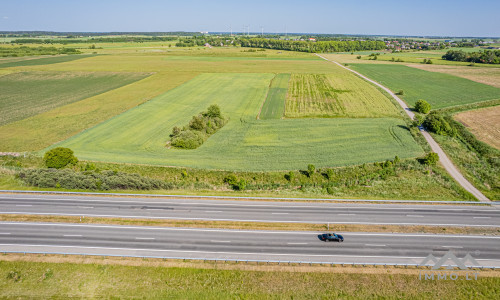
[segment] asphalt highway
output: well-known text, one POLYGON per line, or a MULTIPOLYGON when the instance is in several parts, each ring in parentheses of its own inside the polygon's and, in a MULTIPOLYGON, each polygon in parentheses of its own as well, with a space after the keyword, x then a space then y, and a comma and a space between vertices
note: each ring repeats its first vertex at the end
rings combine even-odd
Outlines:
POLYGON ((494 206, 389 204, 331 203, 251 201, 210 200, 175 198, 100 197, 88 196, 0 194, 0 214, 28 214, 136 218, 148 218, 190 220, 247 221, 252 222, 293 222, 327 224, 384 224, 407 225, 479 226, 489 226, 500 227, 500 206, 494 206))
POLYGON ((236 230, 150 227, 82 224, 0 222, 0 252, 5 251, 50 252, 55 253, 136 256, 150 256, 180 258, 258 260, 345 263, 378 263, 419 264, 429 253, 440 258, 450 250, 458 257, 463 258, 469 252, 481 266, 500 266, 500 237, 490 236, 476 236, 376 233, 341 233, 345 239, 344 243, 319 241, 318 235, 322 232, 292 232, 236 230))

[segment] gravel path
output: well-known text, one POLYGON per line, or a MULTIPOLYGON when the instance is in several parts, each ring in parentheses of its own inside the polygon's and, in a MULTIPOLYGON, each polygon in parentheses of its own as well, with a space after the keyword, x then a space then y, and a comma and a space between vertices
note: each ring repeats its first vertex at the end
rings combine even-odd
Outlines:
MULTIPOLYGON (((422 127, 420 127, 420 130, 426 140, 431 147, 432 151, 438 154, 441 163, 445 169, 463 188, 469 192, 476 198, 481 202, 490 202, 490 200, 484 195, 467 180, 460 172, 454 164, 450 160, 442 149, 427 131, 422 127)), ((409 117, 413 120, 415 115, 410 109, 405 102, 390 90, 386 87, 375 81, 351 69, 346 67, 339 63, 328 59, 316 53, 316 55, 323 59, 331 62, 353 73, 367 81, 372 83, 379 87, 391 95, 400 105, 404 110, 409 117)))

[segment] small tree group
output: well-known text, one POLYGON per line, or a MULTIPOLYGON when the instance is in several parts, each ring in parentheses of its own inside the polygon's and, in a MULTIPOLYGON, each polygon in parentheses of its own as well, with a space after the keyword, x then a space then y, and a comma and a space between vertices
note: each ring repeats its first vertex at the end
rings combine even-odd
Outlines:
POLYGON ((227 120, 222 115, 219 106, 214 104, 208 107, 207 111, 203 112, 196 116, 193 116, 188 126, 182 127, 184 128, 174 127, 170 135, 171 141, 171 145, 178 148, 191 149, 199 148, 208 137, 216 132, 226 124, 227 120))
POLYGON ((434 165, 439 161, 439 157, 437 153, 433 152, 429 152, 422 160, 422 162, 426 165, 434 165))
POLYGON ((426 114, 430 112, 431 108, 431 106, 427 101, 420 99, 415 104, 415 110, 420 113, 426 114))

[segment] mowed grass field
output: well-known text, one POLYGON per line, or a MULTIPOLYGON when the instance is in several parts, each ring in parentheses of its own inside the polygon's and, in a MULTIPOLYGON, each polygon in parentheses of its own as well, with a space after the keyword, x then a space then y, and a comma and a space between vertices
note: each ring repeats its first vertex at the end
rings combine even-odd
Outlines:
POLYGON ((365 119, 301 119, 279 120, 256 120, 256 116, 267 94, 270 82, 275 74, 216 74, 201 74, 194 79, 150 101, 63 142, 56 145, 72 148, 80 159, 89 160, 175 166, 229 170, 261 171, 302 169, 311 163, 319 167, 350 165, 391 159, 397 155, 402 158, 414 157, 422 154, 422 149, 416 144, 402 120, 393 118, 365 119), (218 104, 225 115, 230 118, 228 124, 210 138, 200 147, 194 150, 169 149, 165 146, 172 128, 186 124, 192 117, 211 104, 218 104))
POLYGON ((293 74, 290 81, 290 87, 286 102, 285 117, 290 118, 315 117, 397 117, 398 115, 396 108, 388 99, 373 86, 368 84, 359 78, 342 69, 335 74, 293 74))
POLYGON ((66 72, 18 72, 0 76, 0 111, 2 112, 0 116, 0 125, 4 125, 11 122, 23 119, 48 111, 57 107, 78 101, 131 83, 149 76, 151 74, 139 73, 104 73, 88 72, 84 73, 66 72))
POLYGON ((466 79, 447 74, 426 71, 401 65, 375 64, 351 64, 351 68, 384 85, 396 92, 403 90, 405 94, 401 97, 412 107, 418 99, 424 99, 430 103, 433 109, 462 105, 483 101, 500 98, 500 89, 466 79))
POLYGON ((285 104, 287 94, 289 85, 290 74, 277 74, 272 80, 267 95, 266 99, 262 107, 259 117, 261 119, 279 119, 284 116, 285 104))

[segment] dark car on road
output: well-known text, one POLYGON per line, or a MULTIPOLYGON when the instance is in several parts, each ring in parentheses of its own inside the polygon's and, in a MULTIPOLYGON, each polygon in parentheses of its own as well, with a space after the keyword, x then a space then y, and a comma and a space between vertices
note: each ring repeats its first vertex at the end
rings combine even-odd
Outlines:
POLYGON ((319 236, 322 241, 329 242, 327 241, 343 242, 344 240, 343 236, 338 234, 332 233, 326 233, 319 236))

